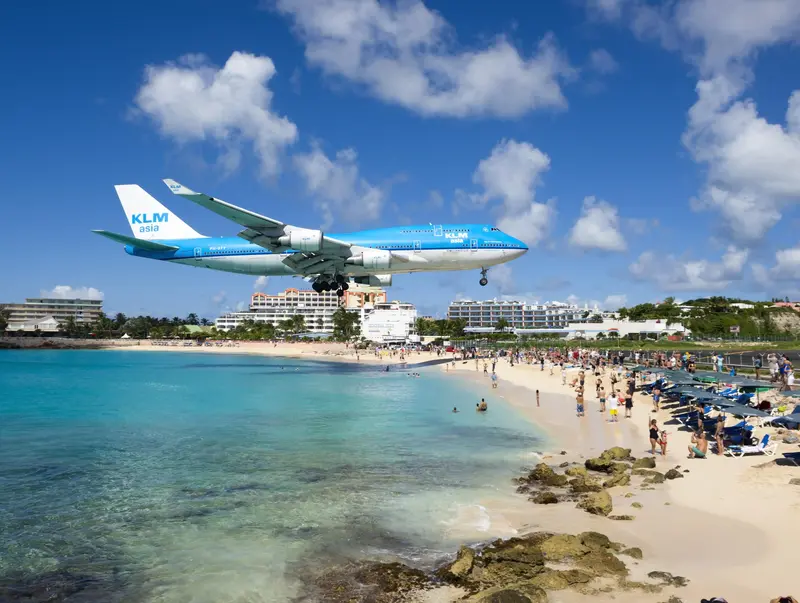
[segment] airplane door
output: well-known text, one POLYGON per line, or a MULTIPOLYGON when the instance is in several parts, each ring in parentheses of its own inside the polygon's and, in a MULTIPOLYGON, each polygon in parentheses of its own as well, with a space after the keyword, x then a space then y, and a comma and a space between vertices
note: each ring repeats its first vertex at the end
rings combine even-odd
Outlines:
POLYGON ((478 247, 478 243, 477 239, 471 239, 470 242, 470 248, 473 252, 477 251, 478 247))
POLYGON ((442 236, 443 232, 443 228, 442 225, 435 225, 433 228, 433 232, 434 236, 442 236))
POLYGON ((414 241, 413 244, 413 248, 414 252, 418 252, 421 251, 421 241, 414 241))
POLYGON ((200 247, 195 247, 193 251, 195 259, 200 258, 202 257, 202 248, 200 247))

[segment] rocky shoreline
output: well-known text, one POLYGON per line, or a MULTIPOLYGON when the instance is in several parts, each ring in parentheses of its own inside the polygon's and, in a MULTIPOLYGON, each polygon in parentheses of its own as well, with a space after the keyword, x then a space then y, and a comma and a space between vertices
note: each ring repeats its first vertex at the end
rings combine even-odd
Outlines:
MULTIPOLYGON (((498 540, 475 546, 462 546, 454 559, 429 573, 400 563, 365 562, 329 569, 313 580, 313 600, 329 603, 397 603, 426 600, 426 594, 437 589, 449 589, 446 599, 474 603, 546 603, 549 599, 548 592, 571 589, 584 595, 599 596, 617 591, 628 591, 655 594, 664 593, 664 602, 681 603, 679 598, 663 591, 686 586, 688 579, 662 571, 649 571, 647 579, 631 580, 628 563, 636 564, 645 557, 641 549, 613 541, 600 532, 587 531, 576 534, 537 532, 505 540, 498 540)), ((630 449, 615 447, 604 451, 599 457, 588 459, 582 464, 565 462, 555 468, 542 462, 515 481, 519 493, 529 495, 529 500, 536 504, 575 503, 578 509, 614 520, 634 520, 634 515, 615 515, 608 488, 628 486, 651 489, 669 479, 678 479, 684 476, 678 466, 664 473, 655 470, 655 460, 651 457, 633 459, 630 449)))

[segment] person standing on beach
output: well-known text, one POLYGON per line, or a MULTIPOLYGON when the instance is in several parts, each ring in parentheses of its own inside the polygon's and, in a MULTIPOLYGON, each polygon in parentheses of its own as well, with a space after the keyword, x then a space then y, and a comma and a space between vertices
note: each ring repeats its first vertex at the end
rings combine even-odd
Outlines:
POLYGON ((576 406, 577 416, 581 417, 585 416, 584 407, 584 401, 583 388, 578 388, 576 396, 576 406))
POLYGON ((659 443, 659 431, 656 419, 651 419, 649 426, 649 438, 651 446, 651 454, 655 456, 656 447, 659 443))
POLYGON ((716 454, 720 456, 724 454, 724 439, 725 417, 722 415, 718 415, 714 435, 717 447, 716 454))
POLYGON ((536 391, 536 404, 538 408, 540 405, 540 394, 538 388, 536 391))
POLYGON ((562 362, 561 367, 561 373, 562 385, 566 386, 567 382, 567 373, 565 365, 562 362))
POLYGON ((598 391, 598 397, 600 408, 600 413, 604 413, 606 409, 606 396, 604 387, 601 385, 598 391))
POLYGON ((609 416, 610 414, 609 422, 618 422, 618 416, 619 400, 616 393, 613 387, 611 393, 608 398, 607 402, 609 410, 609 416))
POLYGON ((492 387, 494 389, 496 389, 498 384, 497 383, 497 374, 494 372, 493 371, 491 375, 492 387))
POLYGON ((661 393, 660 389, 656 386, 653 390, 653 408, 654 406, 653 412, 657 413, 659 410, 659 406, 661 393))

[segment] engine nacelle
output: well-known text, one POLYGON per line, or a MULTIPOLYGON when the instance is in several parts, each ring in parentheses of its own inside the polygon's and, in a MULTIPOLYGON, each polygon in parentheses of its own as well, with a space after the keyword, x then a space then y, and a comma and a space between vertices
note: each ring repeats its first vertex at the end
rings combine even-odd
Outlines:
POLYGON ((345 260, 345 264, 357 265, 369 270, 387 270, 391 267, 392 261, 391 253, 383 250, 365 250, 365 251, 345 260))
POLYGON ((299 251, 310 252, 317 252, 322 250, 323 235, 323 231, 297 228, 292 230, 288 233, 278 238, 278 244, 284 247, 299 251))
POLYGON ((390 287, 392 284, 392 274, 386 274, 384 275, 374 275, 359 277, 354 277, 353 281, 358 284, 379 287, 390 287))

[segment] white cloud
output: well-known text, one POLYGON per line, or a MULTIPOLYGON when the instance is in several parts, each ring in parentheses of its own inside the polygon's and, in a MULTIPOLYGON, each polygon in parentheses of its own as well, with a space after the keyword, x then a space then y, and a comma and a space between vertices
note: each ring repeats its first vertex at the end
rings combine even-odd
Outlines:
POLYGON ((272 93, 267 84, 276 72, 273 62, 269 57, 234 51, 222 68, 214 67, 204 55, 186 55, 176 62, 146 66, 144 82, 134 98, 138 111, 152 119, 163 135, 182 143, 194 141, 212 141, 220 148, 219 164, 228 172, 235 170, 240 162, 242 145, 249 143, 260 160, 262 173, 267 177, 279 173, 281 151, 287 146, 295 142, 298 135, 297 127, 287 118, 277 115, 271 109, 272 93))
POLYGON ((265 291, 269 281, 269 277, 265 276, 260 276, 256 278, 253 285, 253 289, 258 292, 263 292, 265 291))
POLYGON ((104 299, 104 293, 93 287, 74 287, 66 285, 58 285, 50 290, 40 290, 40 296, 43 298, 66 299, 81 299, 100 300, 104 299))
POLYGON ((707 167, 708 181, 692 204, 694 210, 709 209, 720 212, 724 229, 739 245, 751 245, 759 241, 781 219, 783 206, 800 201, 800 172, 795 168, 800 162, 800 90, 790 97, 785 125, 769 123, 758 114, 754 101, 742 96, 753 79, 752 64, 759 50, 784 42, 795 41, 800 33, 800 2, 796 0, 680 0, 656 6, 644 0, 619 0, 615 2, 598 2, 607 6, 605 11, 594 5, 595 12, 613 19, 622 16, 639 36, 657 38, 666 48, 680 51, 698 70, 697 101, 689 112, 688 126, 682 140, 696 162, 707 167))
POLYGON ((439 208, 443 207, 444 203, 444 199, 441 193, 437 190, 430 191, 428 202, 430 206, 435 208, 439 208))
POLYGON ((600 74, 607 74, 615 72, 619 69, 619 65, 610 53, 604 49, 596 49, 590 53, 589 60, 589 67, 600 74))
POLYGON ((584 197, 581 215, 570 232, 569 241, 570 245, 577 248, 621 252, 626 250, 627 246, 620 230, 620 223, 617 208, 607 202, 597 199, 593 196, 584 197))
POLYGON ((754 279, 757 284, 765 288, 768 293, 775 294, 791 294, 795 297, 800 290, 800 247, 796 247, 779 250, 775 253, 775 263, 770 269, 760 264, 753 264, 751 267, 754 279))
POLYGON ((304 42, 306 60, 328 75, 345 79, 362 86, 370 94, 384 101, 396 104, 423 115, 460 117, 482 115, 517 117, 535 109, 566 107, 566 102, 561 89, 561 82, 574 76, 574 72, 550 35, 544 37, 530 56, 524 56, 503 36, 498 36, 482 49, 464 49, 456 47, 455 32, 440 14, 427 8, 421 1, 383 2, 376 0, 273 0, 277 11, 292 18, 297 33, 304 42))
POLYGON ((627 295, 623 294, 611 294, 613 295, 608 295, 601 305, 603 309, 610 310, 616 310, 627 305, 628 300, 627 295))
POLYGON ((541 174, 550 168, 550 157, 529 143, 512 140, 501 140, 493 149, 489 157, 482 159, 473 175, 473 182, 483 188, 483 193, 469 196, 473 203, 480 205, 486 204, 489 200, 500 199, 503 203, 498 224, 500 229, 524 241, 530 245, 536 245, 547 236, 555 215, 555 207, 553 202, 539 203, 535 201, 535 190, 541 181, 541 174))
POLYGON ((216 307, 222 307, 226 304, 228 300, 227 293, 224 291, 220 291, 212 297, 212 304, 216 307))
POLYGON ((338 216, 342 217, 348 222, 355 224, 376 220, 380 215, 384 201, 384 192, 379 188, 371 184, 359 175, 356 151, 349 148, 338 151, 332 160, 327 156, 318 144, 314 144, 311 151, 305 154, 296 154, 293 159, 295 167, 303 178, 308 192, 314 196, 323 214, 323 228, 328 228, 338 216))
POLYGON ((741 88, 724 76, 718 76, 714 79, 698 82, 698 100, 689 113, 689 124, 683 140, 697 162, 708 166, 708 183, 692 206, 696 209, 713 209, 719 211, 726 227, 735 240, 743 244, 758 242, 782 217, 781 209, 788 203, 800 203, 800 143, 798 91, 792 95, 787 113, 787 125, 771 124, 758 115, 755 104, 751 99, 733 101, 741 88))
POLYGON ((759 49, 781 42, 794 40, 800 32, 800 3, 795 0, 679 0, 657 4, 644 0, 588 0, 591 13, 613 20, 622 17, 640 37, 657 38, 667 49, 678 50, 706 76, 737 72, 741 77, 748 73, 748 63, 759 49))
POLYGON ((651 281, 661 289, 668 292, 684 290, 689 291, 718 291, 724 289, 734 281, 740 280, 750 252, 730 245, 718 263, 707 260, 681 260, 670 254, 658 255, 650 251, 643 252, 636 261, 629 266, 630 273, 637 279, 651 281))
POLYGON ((248 302, 243 301, 239 301, 236 305, 235 310, 238 312, 242 312, 247 310, 249 306, 248 302))

